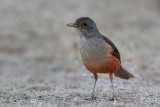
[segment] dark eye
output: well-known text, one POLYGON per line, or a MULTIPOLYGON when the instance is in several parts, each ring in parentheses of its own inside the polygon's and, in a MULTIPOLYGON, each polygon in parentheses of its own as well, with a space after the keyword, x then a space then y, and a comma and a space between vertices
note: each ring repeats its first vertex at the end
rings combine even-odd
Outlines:
POLYGON ((83 23, 84 26, 87 26, 87 23, 83 23))

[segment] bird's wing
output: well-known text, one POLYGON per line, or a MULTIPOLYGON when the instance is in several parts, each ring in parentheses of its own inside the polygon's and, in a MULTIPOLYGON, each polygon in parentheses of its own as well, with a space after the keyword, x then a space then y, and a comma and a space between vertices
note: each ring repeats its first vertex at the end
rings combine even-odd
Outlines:
MULTIPOLYGON (((115 73, 114 71, 114 75, 122 79, 123 79, 135 78, 135 76, 130 73, 126 70, 120 65, 120 67, 115 73)), ((109 44, 112 46, 113 50, 114 50, 112 54, 118 59, 119 59, 119 60, 121 63, 120 54, 118 50, 111 40, 106 37, 102 35, 103 40, 104 40, 109 44)))
POLYGON ((113 53, 112 54, 121 62, 120 54, 118 50, 111 40, 103 35, 102 34, 103 41, 104 39, 106 43, 107 42, 110 46, 111 45, 113 49, 113 53))

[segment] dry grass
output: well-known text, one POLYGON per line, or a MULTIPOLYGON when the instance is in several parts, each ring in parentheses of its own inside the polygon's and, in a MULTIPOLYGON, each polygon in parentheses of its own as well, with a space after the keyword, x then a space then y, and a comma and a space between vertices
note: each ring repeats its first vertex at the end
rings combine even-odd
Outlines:
POLYGON ((53 106, 57 107, 62 106, 62 107, 89 106, 97 107, 114 106, 136 106, 160 106, 160 55, 159 57, 160 50, 160 42, 159 44, 160 36, 160 27, 159 0, 129 0, 131 1, 123 0, 102 0, 98 2, 95 0, 83 0, 79 1, 75 0, 66 1, 60 0, 55 1, 53 0, 13 0, 2 0, 0 3, 0 80, 0 106, 53 106), (80 40, 76 32, 72 29, 65 26, 67 23, 75 21, 75 19, 82 16, 88 16, 94 19, 101 32, 112 39, 112 40, 119 49, 122 57, 122 65, 137 77, 128 81, 122 80, 118 78, 115 78, 114 83, 116 91, 117 100, 113 102, 109 100, 112 96, 112 92, 107 73, 106 75, 100 74, 95 93, 96 99, 94 100, 90 99, 94 81, 94 79, 90 73, 85 69, 80 60, 79 49, 79 44, 80 40))

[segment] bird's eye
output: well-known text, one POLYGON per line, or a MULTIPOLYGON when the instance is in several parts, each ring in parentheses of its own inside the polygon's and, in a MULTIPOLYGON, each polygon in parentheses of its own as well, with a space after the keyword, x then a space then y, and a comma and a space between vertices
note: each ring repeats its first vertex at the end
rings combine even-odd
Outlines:
POLYGON ((83 23, 84 26, 87 26, 87 23, 83 23))

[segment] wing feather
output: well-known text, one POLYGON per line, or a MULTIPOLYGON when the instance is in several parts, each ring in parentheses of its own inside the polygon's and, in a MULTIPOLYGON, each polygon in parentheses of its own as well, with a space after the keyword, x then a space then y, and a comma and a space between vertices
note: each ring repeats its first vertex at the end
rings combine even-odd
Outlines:
POLYGON ((112 46, 113 50, 112 54, 121 62, 120 54, 118 50, 111 40, 103 35, 102 36, 103 40, 105 40, 105 42, 106 42, 110 45, 112 46))

